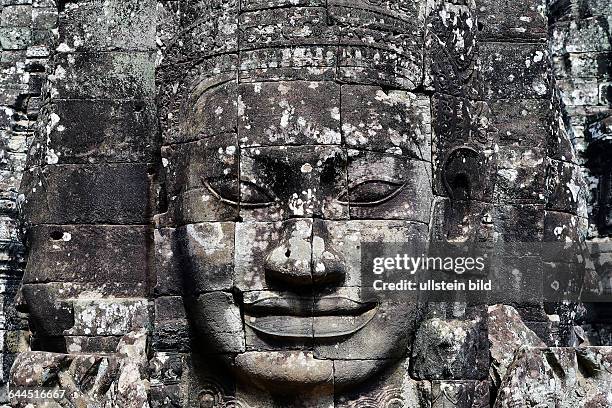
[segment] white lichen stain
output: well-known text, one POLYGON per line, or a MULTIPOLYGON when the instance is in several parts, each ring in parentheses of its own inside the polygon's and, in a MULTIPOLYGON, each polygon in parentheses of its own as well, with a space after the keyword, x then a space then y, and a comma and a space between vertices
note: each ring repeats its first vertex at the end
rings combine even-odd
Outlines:
POLYGON ((340 121, 341 117, 340 115, 340 111, 338 107, 333 107, 330 111, 331 118, 338 121, 340 121))
POLYGON ((309 163, 304 163, 306 164, 302 165, 301 170, 302 173, 308 173, 312 172, 313 168, 309 163))

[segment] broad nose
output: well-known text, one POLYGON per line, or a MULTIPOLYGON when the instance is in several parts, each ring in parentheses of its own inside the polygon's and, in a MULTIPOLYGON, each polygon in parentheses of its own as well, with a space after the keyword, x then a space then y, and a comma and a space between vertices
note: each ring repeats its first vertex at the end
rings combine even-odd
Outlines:
MULTIPOLYGON (((279 236, 279 241, 271 247, 265 259, 266 279, 273 282, 278 282, 295 287, 300 287, 341 282, 344 278, 344 269, 337 266, 325 265, 317 258, 317 248, 313 248, 313 224, 316 228, 314 219, 291 219, 283 222, 279 236)), ((322 238, 315 237, 315 243, 322 238)))

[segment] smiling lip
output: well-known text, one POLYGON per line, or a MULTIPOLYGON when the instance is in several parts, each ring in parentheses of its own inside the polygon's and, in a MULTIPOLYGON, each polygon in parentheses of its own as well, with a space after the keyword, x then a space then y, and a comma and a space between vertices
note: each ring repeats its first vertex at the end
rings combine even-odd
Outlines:
POLYGON ((369 323, 376 313, 376 303, 368 303, 342 296, 331 296, 316 298, 285 296, 272 295, 256 299, 245 299, 243 304, 245 324, 256 331, 270 336, 290 338, 328 338, 345 336, 355 333, 369 323))

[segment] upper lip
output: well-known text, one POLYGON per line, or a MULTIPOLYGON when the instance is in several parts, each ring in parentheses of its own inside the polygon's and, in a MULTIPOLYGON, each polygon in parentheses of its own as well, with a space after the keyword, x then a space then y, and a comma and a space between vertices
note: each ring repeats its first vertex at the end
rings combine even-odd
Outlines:
POLYGON ((251 300, 247 299, 243 302, 245 313, 255 316, 260 315, 271 316, 269 315, 286 316, 314 317, 321 316, 356 316, 374 308, 376 303, 363 301, 354 299, 344 296, 327 296, 318 298, 297 296, 267 295, 263 297, 251 300))
POLYGON ((260 333, 282 338, 333 338, 350 335, 365 327, 374 317, 377 312, 377 303, 362 300, 359 288, 341 288, 335 293, 331 293, 319 296, 303 296, 292 293, 265 291, 243 292, 243 304, 244 324, 260 333))

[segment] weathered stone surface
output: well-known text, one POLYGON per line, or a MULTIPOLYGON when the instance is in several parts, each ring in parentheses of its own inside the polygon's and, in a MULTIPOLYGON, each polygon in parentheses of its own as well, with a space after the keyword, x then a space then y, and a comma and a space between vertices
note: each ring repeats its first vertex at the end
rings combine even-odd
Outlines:
POLYGON ((181 3, 180 24, 184 28, 171 43, 165 54, 166 58, 170 59, 174 62, 180 62, 197 60, 203 58, 237 51, 238 45, 238 0, 220 2, 193 2, 181 3))
POLYGON ((269 82, 242 84, 239 89, 240 97, 239 103, 238 132, 241 146, 255 146, 309 144, 340 144, 341 140, 340 127, 340 86, 333 82, 316 82, 293 81, 289 82, 269 82))
POLYGON ((248 352, 238 355, 236 358, 235 364, 255 373, 256 376, 259 373, 265 373, 273 367, 281 367, 281 370, 275 370, 273 381, 281 383, 292 383, 299 384, 305 388, 327 383, 331 382, 333 378, 333 365, 332 361, 315 359, 311 353, 287 351, 285 352, 248 352), (298 378, 295 372, 291 367, 297 364, 303 367, 298 378))
POLYGON ((227 398, 228 402, 251 407, 263 406, 273 408, 281 408, 289 406, 304 407, 312 407, 317 406, 332 407, 334 403, 332 389, 332 385, 328 383, 318 384, 314 383, 302 388, 302 392, 300 392, 299 398, 296 399, 294 395, 273 395, 263 392, 255 386, 241 385, 236 386, 235 396, 227 398))
POLYGON ((283 279, 288 274, 287 278, 307 283, 312 281, 310 266, 312 251, 311 241, 313 220, 297 220, 288 220, 283 223, 259 222, 236 223, 236 235, 233 286, 243 291, 254 290, 263 290, 268 288, 266 273, 274 275, 283 279))
POLYGON ((485 381, 433 381, 431 387, 431 392, 432 408, 444 408, 448 407, 465 408, 470 408, 475 407, 482 408, 490 406, 490 401, 489 384, 485 381))
POLYGON ((149 365, 151 372, 151 383, 153 386, 158 385, 165 385, 178 383, 181 379, 181 377, 185 368, 186 362, 184 358, 181 354, 176 353, 158 352, 149 361, 149 365))
POLYGON ((483 63, 483 83, 485 87, 484 94, 487 100, 494 99, 546 99, 550 94, 550 76, 548 68, 549 53, 545 45, 533 44, 513 44, 487 43, 483 42, 480 46, 483 63))
POLYGON ((571 78, 598 78, 605 79, 609 77, 608 73, 611 66, 610 56, 611 52, 568 53, 562 55, 553 55, 554 66, 553 67, 555 76, 560 79, 571 78))
MULTIPOLYGON (((148 168, 147 164, 118 164, 88 165, 51 165, 41 168, 32 168, 24 179, 22 190, 25 197, 23 204, 24 214, 28 216, 28 221, 33 224, 76 224, 80 223, 147 224, 151 209, 148 168)), ((49 156, 48 160, 55 161, 54 156, 49 156)))
POLYGON ((316 216, 332 219, 347 219, 348 208, 341 195, 346 190, 347 176, 347 152, 340 147, 326 146, 303 146, 289 147, 259 147, 245 148, 241 150, 240 177, 241 181, 240 216, 249 221, 277 221, 293 217, 316 216))
POLYGON ((489 101, 489 105, 491 109, 491 124, 497 134, 500 145, 514 145, 536 147, 542 147, 546 145, 547 138, 546 136, 554 114, 550 106, 550 102, 545 100, 539 100, 527 99, 523 100, 507 99, 489 101))
POLYGON ((210 291, 231 290, 233 284, 235 252, 234 247, 235 223, 202 223, 200 224, 190 224, 180 228, 177 231, 180 248, 179 250, 183 257, 181 265, 185 282, 184 293, 192 292, 197 293, 210 291))
MULTIPOLYGON (((51 403, 57 406, 68 404, 76 406, 114 406, 137 407, 148 406, 149 383, 146 377, 147 364, 146 351, 146 337, 144 331, 130 333, 122 338, 115 353, 111 356, 91 354, 87 355, 58 354, 45 352, 28 352, 20 355, 11 374, 11 382, 15 387, 30 388, 47 387, 54 390, 66 390, 62 397, 51 399, 51 403)), ((37 400, 26 398, 11 400, 11 407, 27 407, 37 400)))
POLYGON ((599 84, 597 80, 592 78, 584 79, 576 78, 578 79, 564 80, 559 80, 557 81, 562 97, 569 104, 573 106, 582 106, 597 105, 599 101, 599 84))
POLYGON ((542 172, 542 168, 546 165, 546 153, 545 149, 538 147, 529 147, 525 148, 510 146, 505 146, 500 148, 497 157, 497 176, 495 188, 495 198, 498 202, 509 203, 515 203, 544 204, 546 197, 546 173, 542 172))
POLYGON ((240 33, 240 46, 241 50, 282 47, 302 45, 332 45, 338 43, 338 28, 329 24, 328 13, 324 7, 281 7, 262 9, 255 11, 247 11, 241 14, 239 19, 240 33))
POLYGON ((50 7, 37 7, 32 9, 31 13, 32 17, 32 27, 37 30, 50 30, 56 27, 58 23, 57 9, 50 7))
POLYGON ((430 102, 429 98, 402 91, 384 91, 381 87, 371 86, 344 85, 342 89, 342 129, 343 137, 347 145, 355 148, 404 155, 429 161, 431 160, 431 123, 430 102))
POLYGON ((352 150, 348 150, 348 186, 347 190, 340 199, 349 203, 351 219, 397 219, 417 221, 427 223, 429 219, 433 197, 431 190, 431 176, 429 163, 394 155, 375 152, 352 150))
MULTIPOLYGON (((14 192, 6 201, 14 203, 22 171, 30 168, 21 188, 25 222, 30 229, 29 263, 19 310, 30 309, 31 349, 72 354, 32 354, 13 370, 40 382, 27 366, 49 368, 49 385, 75 391, 63 405, 141 407, 231 406, 285 408, 384 406, 460 407, 521 404, 564 383, 567 406, 580 406, 572 377, 577 373, 604 391, 609 377, 583 361, 602 361, 581 350, 554 351, 525 363, 545 366, 555 379, 537 377, 535 387, 520 372, 524 360, 514 352, 522 345, 583 344, 606 341, 609 313, 603 307, 540 303, 542 292, 557 282, 558 297, 607 279, 607 252, 598 252, 592 269, 580 279, 562 279, 561 272, 580 265, 577 254, 567 240, 583 239, 587 214, 599 224, 588 233, 609 233, 606 150, 595 143, 575 154, 572 143, 605 140, 608 134, 607 18, 600 0, 572 0, 545 4, 495 0, 448 2, 333 0, 231 0, 58 3, 42 0, 0 0, 0 189, 14 192), (485 246, 496 240, 531 243, 517 258, 516 245, 500 245, 494 277, 508 301, 533 301, 509 307, 474 307, 451 295, 438 305, 417 303, 430 298, 372 296, 362 275, 361 250, 371 243, 427 242, 432 239, 485 246), (541 240, 567 244, 560 253, 539 255, 541 240), (584 163, 592 168, 589 190, 600 195, 587 197, 579 174, 584 163), (553 56, 561 92, 553 89, 550 49, 553 56), (141 326, 146 331, 122 337, 141 326), (563 376, 558 367, 572 367, 563 376)), ((11 329, 24 316, 7 310, 18 278, 10 274, 21 261, 14 207, 0 202, 0 315, 0 344, 10 350, 0 361, 4 372, 24 342, 11 342, 11 329)))
MULTIPOLYGON (((164 168, 167 192, 171 201, 173 196, 192 190, 197 189, 211 190, 203 194, 203 200, 211 207, 207 214, 197 214, 203 217, 207 217, 211 221, 223 220, 222 209, 225 203, 220 201, 214 192, 237 205, 239 200, 238 175, 239 171, 240 153, 236 137, 233 133, 213 137, 193 142, 164 146, 162 150, 162 164, 164 168), (211 160, 214 156, 216 160, 211 160)), ((225 210, 230 213, 226 216, 231 217, 231 209, 225 210)))
MULTIPOLYGON (((28 350, 31 343, 35 348, 39 340, 29 334, 26 314, 15 310, 19 301, 18 286, 24 266, 24 247, 21 234, 17 235, 17 219, 19 215, 16 204, 19 186, 25 167, 25 154, 32 141, 32 134, 41 104, 42 85, 45 81, 48 53, 42 52, 50 46, 52 24, 58 8, 47 9, 47 26, 43 27, 39 12, 30 1, 7 0, 0 2, 0 114, 0 268, 0 294, 2 298, 0 315, 0 405, 8 402, 8 387, 9 371, 17 353, 28 350)), ((52 304, 47 315, 51 317, 54 313, 50 310, 57 311, 57 321, 59 327, 68 319, 61 306, 52 304)), ((43 294, 40 302, 49 306, 50 300, 43 294)), ((45 310, 41 307, 39 311, 44 314, 45 310)))
MULTIPOLYGON (((565 212, 549 211, 545 211, 544 228, 544 242, 580 242, 580 238, 578 234, 579 224, 583 222, 579 217, 565 212)), ((571 250, 576 251, 576 247, 571 250)), ((574 257, 576 254, 574 251, 574 257)))
POLYGON ((179 272, 181 259, 177 236, 175 228, 160 228, 155 230, 153 235, 154 243, 154 285, 153 290, 156 295, 178 295, 182 294, 183 280, 179 272))
POLYGON ((350 361, 336 360, 334 364, 334 381, 339 387, 349 386, 356 381, 364 370, 364 366, 370 364, 380 366, 381 369, 388 368, 386 373, 369 382, 362 383, 359 389, 337 398, 334 406, 341 408, 360 406, 400 406, 429 407, 431 403, 430 397, 431 387, 429 383, 424 381, 416 381, 409 377, 407 362, 403 364, 395 364, 387 361, 373 360, 350 361))
POLYGON ((31 43, 32 32, 30 28, 24 27, 0 27, 0 47, 4 50, 22 50, 27 48, 31 43))
POLYGON ((584 180, 581 176, 577 165, 569 163, 555 160, 551 160, 549 164, 549 176, 547 186, 549 193, 547 209, 563 211, 582 216, 586 215, 586 208, 580 208, 581 204, 584 205, 586 193, 586 188, 584 180))
POLYGON ((493 220, 494 208, 493 204, 474 202, 471 204, 470 211, 466 211, 466 207, 454 205, 448 198, 436 200, 433 206, 434 222, 432 226, 431 236, 436 240, 442 242, 446 241, 459 240, 459 242, 471 241, 482 242, 492 242, 494 235, 494 224, 493 220))
POLYGON ((488 315, 488 336, 490 344, 491 366, 489 370, 489 374, 494 385, 499 386, 500 382, 504 379, 508 370, 517 352, 524 347, 545 347, 544 342, 532 331, 526 327, 517 311, 512 306, 500 305, 489 306, 488 315))
POLYGON ((176 66, 170 63, 164 64, 157 70, 157 82, 162 82, 168 84, 159 93, 158 114, 160 121, 162 135, 165 143, 176 143, 190 141, 222 134, 236 132, 236 117, 238 106, 237 86, 235 82, 238 62, 237 56, 232 54, 204 59, 194 66, 188 65, 182 68, 188 72, 177 77, 176 66), (209 108, 214 105, 213 109, 209 108))
POLYGON ((73 311, 70 303, 60 298, 58 288, 50 285, 38 285, 24 284, 21 289, 21 294, 24 301, 28 306, 30 328, 35 336, 42 338, 49 338, 62 336, 63 332, 73 326, 74 322, 73 311))
POLYGON ((313 326, 316 319, 313 315, 315 299, 309 295, 299 295, 288 292, 280 293, 273 291, 251 291, 243 293, 243 303, 246 345, 248 351, 284 351, 289 343, 289 349, 296 350, 313 351, 313 326), (268 310, 272 311, 277 306, 277 316, 271 316, 266 313, 268 310))
POLYGON ((314 346, 313 331, 314 318, 311 316, 314 298, 310 296, 295 296, 290 293, 278 294, 274 292, 258 291, 244 292, 244 307, 249 310, 245 313, 245 342, 247 351, 282 351, 286 349, 312 351, 314 346), (284 302, 297 308, 303 316, 296 317, 292 316, 278 316, 266 317, 264 308, 263 318, 258 318, 257 303, 264 304, 269 301, 266 298, 280 298, 286 296, 284 302))
POLYGON ((347 222, 318 220, 313 223, 313 243, 312 256, 316 275, 317 269, 330 272, 340 271, 345 275, 341 287, 364 287, 362 280, 362 271, 360 251, 362 243, 373 242, 399 243, 406 242, 424 242, 427 232, 426 226, 420 223, 400 220, 351 220, 347 222))
POLYGON ((241 3, 242 10, 248 10, 265 9, 275 7, 279 7, 291 5, 302 6, 325 6, 325 1, 321 0, 243 0, 241 3))
POLYGON ((479 2, 477 11, 478 23, 481 38, 485 40, 499 40, 506 41, 511 40, 528 42, 543 41, 547 40, 547 29, 546 8, 545 4, 538 2, 526 3, 519 0, 512 0, 505 2, 500 2, 493 0, 487 0, 479 2))
POLYGON ((126 291, 136 290, 144 295, 147 290, 147 277, 146 264, 148 255, 146 247, 150 232, 146 227, 132 226, 105 226, 81 225, 77 226, 41 225, 32 228, 29 233, 30 252, 23 283, 70 282, 81 282, 91 284, 91 288, 104 290, 106 284, 119 286, 123 285, 126 291), (116 242, 122 243, 119 247, 116 242))
POLYGON ((518 402, 534 405, 541 404, 551 404, 563 407, 577 407, 608 406, 610 383, 612 379, 610 364, 610 349, 605 347, 589 347, 584 349, 562 348, 551 348, 547 349, 535 348, 520 350, 509 369, 508 373, 501 385, 495 407, 500 408, 512 406, 518 402))
POLYGON ((315 321, 314 331, 315 337, 315 356, 320 359, 373 360, 384 356, 391 359, 398 359, 406 355, 408 349, 414 345, 412 337, 416 327, 417 305, 409 303, 407 308, 406 302, 384 299, 370 312, 372 317, 366 325, 357 332, 353 330, 347 331, 352 335, 332 345, 323 337, 323 333, 334 333, 337 329, 331 325, 339 318, 332 319, 328 322, 323 322, 318 328, 315 321))
POLYGON ((30 332, 23 330, 16 330, 5 333, 3 346, 5 353, 19 353, 23 352, 28 351, 29 347, 30 337, 30 332))
POLYGON ((398 3, 388 2, 381 2, 373 6, 361 1, 353 2, 335 1, 328 4, 330 18, 332 23, 340 27, 340 47, 338 53, 338 75, 341 80, 360 83, 379 85, 388 85, 410 90, 420 85, 421 81, 423 53, 421 40, 425 24, 425 5, 421 3, 402 2, 398 3))
POLYGON ((422 321, 418 328, 412 350, 412 373, 416 378, 429 380, 440 379, 485 379, 489 361, 486 322, 478 317, 472 320, 458 320, 434 318, 422 321))
POLYGON ((476 42, 477 25, 476 27, 475 5, 471 2, 464 4, 454 4, 450 2, 441 2, 430 9, 427 21, 427 26, 425 46, 425 85, 439 93, 461 97, 482 99, 481 67, 478 58, 478 46, 476 42))
POLYGON ((493 217, 495 231, 501 239, 507 242, 538 242, 542 240, 544 227, 544 207, 540 205, 520 204, 515 205, 501 205, 496 208, 493 217))
POLYGON ((55 68, 50 78, 50 91, 52 96, 63 99, 135 99, 140 100, 154 97, 154 54, 147 52, 86 52, 78 53, 58 53, 54 59, 55 68))
POLYGON ((239 76, 240 82, 259 82, 263 80, 306 80, 310 81, 331 80, 335 78, 337 61, 337 46, 329 45, 301 45, 287 48, 265 48, 241 52, 241 59, 239 76))
POLYGON ((150 329, 150 320, 148 312, 148 303, 146 299, 131 299, 107 298, 103 300, 88 300, 88 299, 72 301, 74 324, 66 333, 68 335, 81 335, 118 336, 142 329, 150 329))
POLYGON ((457 180, 461 184, 467 184, 471 199, 491 202, 495 183, 495 148, 493 144, 493 129, 490 129, 491 113, 487 103, 435 93, 432 103, 432 128, 433 132, 432 155, 434 174, 434 190, 437 195, 445 196, 451 193, 451 189, 457 180))
POLYGON ((32 7, 29 5, 11 5, 3 7, 0 17, 0 26, 5 27, 29 27, 32 22, 32 7))
POLYGON ((198 336, 204 342, 197 347, 198 353, 207 354, 230 353, 244 353, 245 347, 244 331, 239 308, 233 301, 232 294, 225 292, 208 292, 200 295, 193 299, 187 299, 187 309, 194 322, 194 327, 198 336))
POLYGON ((181 407, 181 390, 179 385, 175 384, 170 384, 172 385, 151 386, 150 393, 150 406, 153 408, 160 408, 164 407, 179 408, 181 407))
POLYGON ((87 2, 80 4, 67 4, 60 16, 59 27, 59 43, 60 51, 77 51, 126 50, 155 51, 155 25, 151 23, 151 14, 155 13, 156 3, 149 0, 141 2, 127 1, 128 2, 113 1, 105 3, 87 2), (100 18, 101 14, 105 18, 100 18))
POLYGON ((69 353, 111 353, 115 351, 121 339, 121 336, 91 336, 87 335, 83 336, 71 336, 68 335, 64 336, 65 340, 66 351, 69 353))
POLYGON ((605 27, 605 19, 601 17, 595 17, 582 19, 580 26, 574 23, 568 22, 561 22, 556 24, 552 39, 552 48, 556 53, 571 52, 586 52, 609 51, 611 46, 605 27))
MULTIPOLYGON (((45 146, 47 154, 56 154, 59 164, 106 162, 151 162, 154 156, 153 149, 156 145, 154 108, 150 101, 91 101, 57 100, 49 108, 49 114, 56 119, 48 135, 48 141, 45 146)), ((31 151, 29 155, 36 155, 36 151, 31 151)), ((34 144, 33 149, 38 147, 34 144)))
MULTIPOLYGON (((315 80, 324 78, 332 79, 337 76, 340 80, 369 84, 386 84, 407 89, 415 88, 420 82, 422 51, 418 40, 424 28, 424 10, 422 5, 416 6, 409 4, 393 5, 386 2, 376 6, 352 5, 348 3, 340 2, 329 5, 328 16, 318 7, 262 10, 247 12, 241 18, 241 27, 245 27, 243 36, 245 49, 241 65, 241 79, 252 80, 267 78, 281 80, 286 78, 315 80), (294 23, 286 25, 277 22, 287 20, 294 23), (340 42, 340 48, 330 46, 340 42), (276 44, 281 38, 282 42, 280 46, 276 44), (251 51, 250 47, 259 48, 251 51), (334 68, 337 64, 338 73, 334 68)), ((260 9, 264 7, 245 5, 249 9, 260 9)))
POLYGON ((155 319, 153 329, 153 346, 155 350, 186 351, 191 349, 192 334, 188 322, 183 300, 181 296, 166 296, 155 299, 154 313, 155 319))

